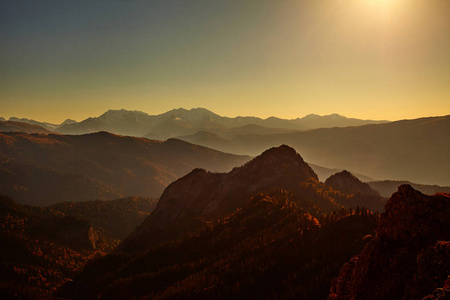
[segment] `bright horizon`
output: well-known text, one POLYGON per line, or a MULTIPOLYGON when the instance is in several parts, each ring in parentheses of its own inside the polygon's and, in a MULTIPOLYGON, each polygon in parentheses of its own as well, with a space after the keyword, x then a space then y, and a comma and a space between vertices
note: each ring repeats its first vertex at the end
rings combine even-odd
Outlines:
POLYGON ((260 1, 232 2, 210 1, 181 1, 99 2, 83 1, 65 2, 44 0, 34 3, 19 0, 0 3, 0 116, 7 119, 11 116, 58 124, 69 118, 78 121, 101 115, 109 109, 139 110, 154 116, 178 107, 189 108, 202 107, 222 116, 254 116, 262 118, 273 116, 292 120, 310 114, 327 115, 335 113, 351 118, 379 120, 398 120, 450 114, 450 1, 434 0, 387 0, 260 1))
MULTIPOLYGON (((353 116, 349 116, 334 112, 325 114, 308 113, 303 115, 292 117, 288 117, 284 118, 276 115, 262 116, 249 115, 244 114, 232 115, 225 115, 212 110, 206 107, 192 107, 188 108, 184 107, 178 107, 154 113, 150 112, 144 111, 137 109, 124 109, 130 111, 137 111, 145 113, 149 115, 157 115, 165 113, 171 110, 178 109, 184 109, 189 110, 199 108, 203 108, 208 110, 222 117, 227 117, 231 118, 240 117, 257 117, 262 119, 266 119, 272 117, 283 119, 291 119, 302 118, 308 115, 315 114, 313 115, 326 116, 336 114, 349 118, 359 119, 364 120, 383 121, 387 121, 391 122, 410 119, 415 119, 429 117, 439 117, 445 115, 431 115, 414 117, 410 118, 392 119, 378 119, 362 118, 353 116)), ((66 118, 55 118, 54 120, 42 119, 38 119, 27 116, 17 115, 4 116, 0 116, 7 120, 12 117, 28 119, 40 122, 44 122, 56 124, 59 124, 63 122, 68 119, 71 119, 80 122, 85 120, 89 118, 95 118, 100 116, 105 113, 109 110, 120 110, 125 108, 119 108, 115 109, 106 109, 99 113, 95 115, 91 115, 77 119, 77 118, 68 117, 66 118)))

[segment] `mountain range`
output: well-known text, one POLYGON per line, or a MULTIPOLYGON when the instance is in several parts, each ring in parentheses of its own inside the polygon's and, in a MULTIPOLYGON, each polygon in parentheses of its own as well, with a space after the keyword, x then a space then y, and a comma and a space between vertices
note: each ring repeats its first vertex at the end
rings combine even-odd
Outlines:
POLYGON ((443 166, 450 165, 450 116, 443 116, 399 121, 382 124, 340 128, 326 128, 285 134, 237 136, 231 140, 240 150, 232 152, 253 154, 280 144, 288 144, 301 153, 305 160, 321 166, 350 170, 377 179, 404 180, 425 184, 450 185, 450 169, 443 166))
MULTIPOLYGON (((116 299, 133 298, 170 299, 204 299, 208 298, 241 299, 270 297, 292 299, 298 298, 323 299, 328 295, 331 279, 336 276, 343 263, 361 250, 368 240, 365 236, 373 234, 379 216, 362 207, 374 204, 374 198, 355 198, 355 191, 339 192, 318 181, 315 173, 295 150, 283 145, 267 150, 249 162, 227 173, 210 173, 198 168, 174 182, 166 188, 155 209, 144 221, 113 253, 92 261, 69 283, 58 292, 56 296, 74 299, 116 299)), ((362 185, 354 178, 349 179, 357 185, 362 185)), ((350 177, 346 176, 339 182, 344 182, 350 177)))
MULTIPOLYGON (((299 151, 308 162, 328 169, 349 170, 354 174, 366 176, 366 181, 385 180, 400 180, 432 185, 450 185, 450 171, 442 166, 450 163, 450 141, 447 137, 450 132, 450 116, 424 118, 391 122, 350 119, 335 114, 327 116, 308 115, 302 118, 287 120, 272 117, 265 119, 253 117, 243 117, 229 118, 220 116, 202 108, 188 110, 180 108, 158 115, 149 115, 143 112, 120 110, 110 110, 100 116, 79 122, 68 121, 51 130, 64 134, 84 134, 93 132, 106 131, 117 134, 145 137, 152 139, 163 140, 173 137, 195 144, 225 152, 243 155, 256 155, 266 149, 284 144, 290 145, 299 151)), ((29 123, 30 120, 20 119, 29 123)))
MULTIPOLYGON (((187 175, 170 184, 163 193, 154 211, 130 237, 125 240, 120 249, 126 251, 141 249, 177 237, 191 226, 193 221, 198 218, 209 219, 227 215, 239 208, 255 194, 281 189, 286 190, 302 201, 301 206, 307 210, 317 206, 321 211, 329 212, 345 207, 363 206, 376 210, 382 210, 384 200, 367 186, 371 193, 361 195, 359 188, 354 189, 348 188, 342 194, 331 189, 319 182, 317 176, 312 169, 293 148, 283 145, 266 151, 243 166, 234 169, 228 173, 211 173, 201 169, 196 169, 187 175)), ((351 184, 345 186, 361 186, 368 185, 361 182, 355 177, 346 176, 339 182, 344 183, 350 180, 351 184)), ((342 176, 337 174, 334 178, 342 176)))
POLYGON ((204 108, 196 108, 188 110, 181 108, 157 115, 150 115, 139 111, 117 110, 110 110, 98 117, 93 117, 77 122, 69 119, 60 124, 54 124, 12 117, 8 120, 38 125, 50 130, 64 134, 82 134, 106 131, 116 134, 150 138, 160 140, 181 136, 194 134, 200 131, 210 131, 226 138, 244 134, 267 134, 327 127, 335 127, 358 126, 366 124, 375 124, 387 122, 383 121, 364 120, 349 118, 336 114, 322 116, 311 114, 302 118, 290 119, 284 119, 273 117, 265 119, 254 117, 237 117, 233 118, 220 116, 204 108))
POLYGON ((76 201, 102 199, 113 199, 121 197, 138 196, 158 198, 167 185, 198 166, 215 172, 227 171, 248 161, 251 157, 228 154, 173 139, 164 142, 154 141, 144 138, 125 137, 103 132, 78 136, 53 134, 45 135, 10 132, 0 134, 0 192, 13 198, 20 203, 40 205, 48 205, 63 201, 76 201))

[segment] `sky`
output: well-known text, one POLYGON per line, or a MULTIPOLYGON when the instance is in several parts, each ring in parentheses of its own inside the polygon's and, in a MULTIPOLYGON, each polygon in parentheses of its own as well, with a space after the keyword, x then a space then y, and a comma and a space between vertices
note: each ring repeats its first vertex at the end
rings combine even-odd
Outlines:
POLYGON ((450 0, 295 0, 197 1, 176 0, 153 1, 149 0, 93 1, 38 1, 6 0, 0 2, 0 116, 7 118, 13 116, 58 123, 70 118, 78 121, 100 115, 109 109, 126 109, 158 114, 179 107, 188 108, 203 107, 223 116, 251 115, 261 117, 297 118, 312 113, 323 115, 335 113, 355 118, 393 120, 450 114, 450 0))

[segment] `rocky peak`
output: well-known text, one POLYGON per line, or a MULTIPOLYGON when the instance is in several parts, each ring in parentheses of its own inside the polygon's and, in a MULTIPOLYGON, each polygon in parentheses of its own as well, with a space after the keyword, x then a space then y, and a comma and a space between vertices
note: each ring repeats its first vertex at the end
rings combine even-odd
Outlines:
POLYGON ((365 195, 376 196, 380 197, 379 193, 373 190, 368 184, 361 181, 355 176, 351 173, 346 170, 335 174, 329 177, 325 182, 326 185, 330 186, 334 189, 346 193, 351 194, 360 193, 361 195, 365 195))
POLYGON ((124 244, 129 244, 144 237, 151 238, 156 242, 167 239, 171 234, 167 233, 161 238, 161 233, 168 228, 176 228, 178 223, 180 228, 174 231, 179 231, 186 227, 185 225, 197 217, 207 218, 220 216, 232 212, 243 205, 252 196, 258 193, 280 188, 294 192, 299 189, 299 184, 311 177, 317 180, 317 175, 293 148, 283 145, 282 146, 269 149, 251 161, 241 167, 233 169, 230 173, 211 173, 201 169, 195 169, 190 173, 169 185, 163 193, 155 210, 132 235, 124 244), (149 232, 158 232, 159 239, 149 232))
POLYGON ((430 236, 437 237, 450 232, 450 196, 445 194, 432 196, 427 196, 414 189, 409 185, 401 185, 396 193, 392 195, 385 208, 385 212, 381 217, 377 234, 380 238, 397 241, 402 240, 407 240, 410 242, 415 239, 425 239, 430 236))
POLYGON ((415 190, 410 185, 402 185, 390 198, 380 219, 376 237, 368 243, 360 254, 342 267, 338 277, 333 281, 330 294, 328 299, 421 299, 428 296, 432 299, 436 293, 445 293, 449 296, 448 281, 450 262, 448 255, 450 251, 450 195, 442 194, 427 196, 415 190))
POLYGON ((319 179, 312 169, 294 149, 286 145, 283 145, 271 148, 265 151, 260 155, 243 166, 232 171, 237 174, 244 173, 253 180, 257 178, 254 177, 293 177, 297 181, 303 181, 309 178, 319 179))

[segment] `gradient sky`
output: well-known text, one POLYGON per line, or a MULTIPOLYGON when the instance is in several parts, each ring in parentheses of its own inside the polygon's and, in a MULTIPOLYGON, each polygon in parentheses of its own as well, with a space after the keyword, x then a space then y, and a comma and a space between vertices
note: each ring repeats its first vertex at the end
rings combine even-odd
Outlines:
POLYGON ((151 114, 158 114, 174 108, 204 107, 224 116, 251 115, 267 117, 297 118, 310 113, 323 114, 338 113, 349 117, 392 120, 450 114, 450 0, 314 0, 178 1, 125 0, 119 1, 30 1, 6 0, 0 2, 0 117, 25 117, 42 121, 61 122, 68 117, 79 121, 91 116, 97 116, 109 109, 141 110, 151 114))

